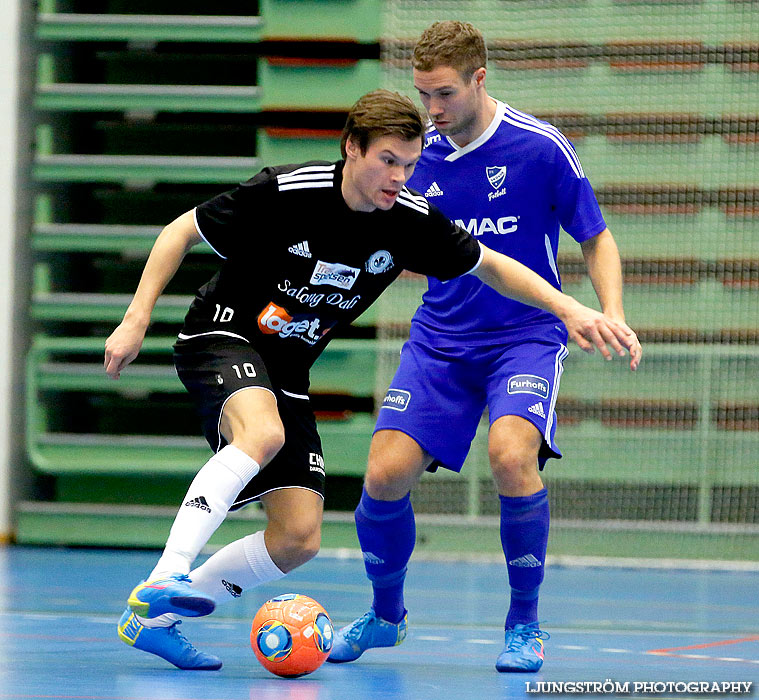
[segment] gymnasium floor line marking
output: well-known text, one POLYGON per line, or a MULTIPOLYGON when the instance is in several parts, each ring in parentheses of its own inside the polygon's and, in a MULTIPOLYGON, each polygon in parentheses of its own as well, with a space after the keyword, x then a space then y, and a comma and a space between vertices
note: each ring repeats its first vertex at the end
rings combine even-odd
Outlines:
POLYGON ((752 635, 754 636, 736 639, 722 640, 714 642, 686 646, 649 650, 648 653, 653 654, 669 654, 670 652, 694 649, 701 649, 727 645, 736 644, 753 641, 759 641, 759 635, 752 635))
POLYGON ((743 663, 759 665, 759 659, 753 659, 734 657, 716 657, 703 654, 673 653, 675 652, 718 647, 748 642, 759 641, 759 635, 752 635, 754 636, 736 639, 722 640, 713 642, 669 648, 650 650, 644 653, 654 656, 679 658, 732 663, 743 663))

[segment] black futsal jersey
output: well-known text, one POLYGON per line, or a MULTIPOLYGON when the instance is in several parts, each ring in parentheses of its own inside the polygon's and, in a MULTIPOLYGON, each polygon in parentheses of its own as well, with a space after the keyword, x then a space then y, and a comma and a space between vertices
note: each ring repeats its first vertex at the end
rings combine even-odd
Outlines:
POLYGON ((210 334, 242 338, 251 344, 265 361, 273 381, 289 391, 307 392, 309 368, 324 349, 338 325, 347 325, 364 312, 404 269, 446 281, 475 269, 481 256, 480 246, 469 234, 451 223, 442 213, 414 191, 403 188, 391 210, 353 211, 346 205, 341 192, 343 162, 315 162, 267 168, 247 182, 198 206, 194 211, 198 232, 224 261, 216 275, 200 289, 187 314, 180 340, 210 334))

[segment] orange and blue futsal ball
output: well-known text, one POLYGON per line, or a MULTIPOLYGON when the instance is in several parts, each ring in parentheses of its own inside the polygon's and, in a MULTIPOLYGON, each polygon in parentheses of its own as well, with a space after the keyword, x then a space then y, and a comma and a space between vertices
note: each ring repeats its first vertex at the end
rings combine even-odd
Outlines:
POLYGON ((299 594, 284 594, 270 600, 263 604, 254 617, 250 636, 251 646, 259 662, 269 671, 279 676, 288 677, 302 676, 314 671, 322 665, 328 656, 334 640, 334 630, 331 620, 322 606, 310 597, 299 594))

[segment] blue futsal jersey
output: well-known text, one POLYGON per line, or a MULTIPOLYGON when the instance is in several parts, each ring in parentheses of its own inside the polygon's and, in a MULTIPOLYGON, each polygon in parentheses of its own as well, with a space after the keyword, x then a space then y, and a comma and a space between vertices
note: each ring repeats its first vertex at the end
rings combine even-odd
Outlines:
MULTIPOLYGON (((520 261, 560 290, 561 284, 556 261, 561 227, 579 243, 601 233, 606 226, 594 193, 572 145, 557 128, 530 115, 518 111, 498 101, 496 115, 487 130, 463 149, 432 127, 426 133, 425 148, 409 184, 442 210, 444 214, 488 247, 520 261)), ((471 274, 445 282, 429 277, 429 287, 412 321, 411 339, 443 346, 496 344, 534 336, 534 325, 557 324, 558 320, 553 314, 504 297, 471 274)))

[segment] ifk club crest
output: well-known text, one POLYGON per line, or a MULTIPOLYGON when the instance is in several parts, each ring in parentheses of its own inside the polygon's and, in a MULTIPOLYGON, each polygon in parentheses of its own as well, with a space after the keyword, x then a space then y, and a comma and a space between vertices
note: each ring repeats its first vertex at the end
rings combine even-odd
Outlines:
POLYGON ((498 190, 504 185, 507 171, 507 166, 498 166, 494 167, 486 167, 487 178, 494 190, 498 190))

